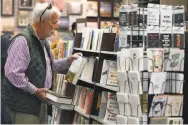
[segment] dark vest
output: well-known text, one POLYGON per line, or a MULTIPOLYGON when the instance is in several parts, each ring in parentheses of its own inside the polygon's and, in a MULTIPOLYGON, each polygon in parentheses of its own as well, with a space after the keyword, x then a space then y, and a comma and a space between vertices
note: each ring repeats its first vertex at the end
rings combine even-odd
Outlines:
MULTIPOLYGON (((30 62, 28 68, 25 73, 29 80, 29 82, 36 86, 38 88, 44 88, 45 81, 46 75, 46 62, 44 52, 40 42, 36 36, 31 26, 29 26, 23 30, 20 34, 15 37, 22 35, 26 38, 29 49, 30 57, 30 62)), ((34 95, 30 95, 32 94, 23 91, 13 86, 10 82, 6 77, 2 76, 3 77, 4 77, 1 85, 2 87, 1 91, 2 100, 3 104, 7 105, 9 108, 19 112, 36 115, 38 116, 40 111, 41 101, 34 95)), ((50 52, 50 48, 48 43, 46 46, 46 48, 49 55, 50 52)), ((14 36, 13 40, 15 38, 14 36)))

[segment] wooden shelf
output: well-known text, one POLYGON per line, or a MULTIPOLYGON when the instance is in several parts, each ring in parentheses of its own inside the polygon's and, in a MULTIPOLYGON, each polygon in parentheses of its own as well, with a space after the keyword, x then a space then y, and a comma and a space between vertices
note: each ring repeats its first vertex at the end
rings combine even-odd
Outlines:
POLYGON ((105 120, 97 116, 91 115, 91 118, 103 124, 108 124, 106 123, 102 120, 105 120))
POLYGON ((90 115, 84 113, 84 111, 79 107, 75 106, 74 110, 78 113, 82 115, 87 118, 90 118, 90 115))
POLYGON ((60 108, 60 109, 73 110, 74 109, 74 105, 67 104, 57 103, 54 102, 50 100, 48 100, 49 103, 56 107, 60 108))
POLYGON ((117 92, 118 91, 118 87, 115 87, 102 84, 98 83, 94 84, 99 87, 103 88, 117 92))

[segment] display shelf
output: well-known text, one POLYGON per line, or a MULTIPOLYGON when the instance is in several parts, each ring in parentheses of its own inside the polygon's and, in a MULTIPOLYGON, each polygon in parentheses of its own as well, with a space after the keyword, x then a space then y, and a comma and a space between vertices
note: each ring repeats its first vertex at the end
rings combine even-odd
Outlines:
POLYGON ((74 50, 85 52, 100 53, 100 51, 94 50, 89 50, 81 48, 78 48, 74 47, 74 50))
POLYGON ((48 100, 48 104, 49 103, 61 109, 69 110, 73 110, 74 109, 74 105, 67 104, 57 103, 54 102, 50 100, 48 100))
POLYGON ((113 52, 105 51, 101 51, 102 54, 106 54, 113 55, 117 55, 117 52, 113 52))
POLYGON ((118 87, 115 87, 102 84, 98 83, 94 84, 99 87, 107 89, 113 91, 117 92, 118 91, 118 87))
POLYGON ((94 85, 95 83, 91 81, 86 80, 80 77, 79 80, 80 80, 87 83, 94 85))
POLYGON ((109 124, 103 121, 105 120, 97 116, 93 115, 91 115, 91 118, 103 124, 109 124))
POLYGON ((79 107, 75 106, 74 109, 76 112, 82 115, 87 118, 90 118, 90 115, 84 113, 84 111, 79 107))

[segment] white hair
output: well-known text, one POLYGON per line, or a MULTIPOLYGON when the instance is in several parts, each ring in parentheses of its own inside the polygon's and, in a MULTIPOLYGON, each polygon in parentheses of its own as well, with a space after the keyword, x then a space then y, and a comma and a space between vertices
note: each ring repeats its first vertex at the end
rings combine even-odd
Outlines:
POLYGON ((40 16, 42 20, 49 20, 54 12, 55 13, 59 16, 57 17, 60 17, 61 13, 58 9, 58 8, 52 5, 52 8, 51 9, 47 9, 43 15, 42 14, 42 18, 41 15, 44 11, 49 5, 49 3, 37 3, 34 8, 32 14, 32 23, 35 24, 33 23, 38 23, 40 20, 40 16))

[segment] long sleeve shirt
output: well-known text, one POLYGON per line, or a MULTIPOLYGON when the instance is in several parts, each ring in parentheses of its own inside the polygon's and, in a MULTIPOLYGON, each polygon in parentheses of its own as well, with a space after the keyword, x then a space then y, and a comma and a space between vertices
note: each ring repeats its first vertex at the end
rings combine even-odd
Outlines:
MULTIPOLYGON (((13 40, 8 50, 8 55, 7 60, 5 66, 5 75, 12 84, 16 87, 20 89, 30 93, 30 94, 34 94, 37 90, 38 88, 31 83, 29 82, 28 78, 25 73, 28 67, 30 62, 30 58, 29 47, 28 47, 26 38, 23 36, 19 36, 13 40)), ((51 52, 49 57, 46 49, 44 45, 47 41, 45 40, 41 40, 41 44, 43 48, 45 56, 46 64, 46 71, 45 88, 50 88, 52 84, 52 70, 59 73, 65 73, 69 67, 69 62, 68 64, 67 58, 56 60, 55 61, 51 52), (50 60, 54 60, 52 62, 52 67, 50 60)))

